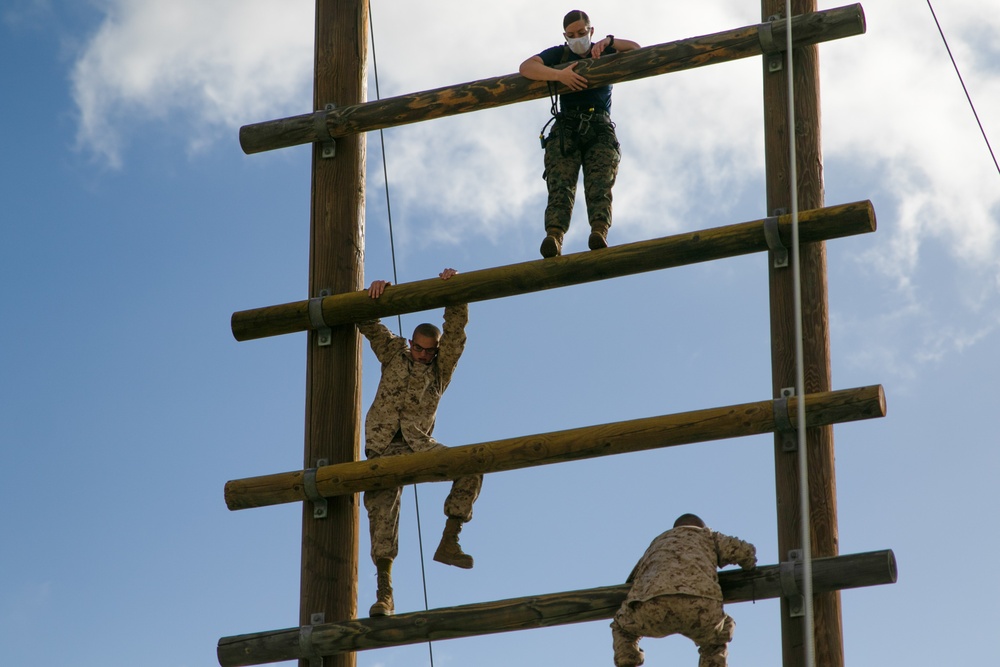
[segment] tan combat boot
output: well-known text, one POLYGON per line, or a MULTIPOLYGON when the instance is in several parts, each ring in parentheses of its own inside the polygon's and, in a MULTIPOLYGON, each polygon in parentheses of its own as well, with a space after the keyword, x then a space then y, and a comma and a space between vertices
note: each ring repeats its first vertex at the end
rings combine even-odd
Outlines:
POLYGON ((563 230, 553 227, 548 227, 546 230, 547 235, 543 241, 540 248, 540 252, 543 258, 549 258, 561 255, 561 248, 564 234, 563 230))
POLYGON ((610 225, 605 221, 599 221, 591 225, 592 231, 588 239, 588 245, 591 251, 608 247, 607 239, 607 235, 610 225))
POLYGON ((376 560, 377 574, 377 600, 371 607, 369 613, 370 617, 392 615, 394 612, 394 607, 393 594, 391 582, 392 559, 386 558, 380 558, 376 560))
POLYGON ((462 525, 461 519, 448 517, 441 541, 434 555, 435 561, 465 569, 473 568, 473 557, 464 553, 459 545, 458 538, 462 525))

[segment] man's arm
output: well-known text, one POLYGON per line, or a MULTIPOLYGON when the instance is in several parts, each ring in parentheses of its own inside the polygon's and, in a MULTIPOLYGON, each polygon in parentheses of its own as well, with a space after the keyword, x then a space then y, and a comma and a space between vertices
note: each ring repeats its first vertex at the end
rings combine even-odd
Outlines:
POLYGON ((535 55, 523 61, 519 67, 519 73, 526 78, 534 80, 559 82, 574 92, 587 88, 587 79, 574 71, 577 62, 570 63, 567 67, 559 69, 547 66, 539 55, 535 55))
POLYGON ((754 545, 734 537, 715 532, 716 547, 718 555, 718 567, 723 567, 730 564, 737 564, 743 569, 753 569, 756 565, 756 550, 754 545))
POLYGON ((615 52, 624 52, 634 50, 640 48, 639 44, 633 41, 610 36, 610 35, 592 44, 591 55, 594 59, 599 58, 603 52, 611 46, 615 52))
MULTIPOLYGON (((460 304, 453 306, 446 307, 444 314, 443 332, 440 340, 437 361, 443 388, 448 385, 460 357, 463 352, 467 340, 465 329, 468 322, 468 304, 460 304)), ((457 274, 457 271, 451 268, 446 268, 440 275, 441 280, 447 280, 457 274)))
MULTIPOLYGON (((359 331, 368 340, 375 355, 381 363, 385 363, 390 356, 402 347, 397 341, 401 340, 391 332, 391 331, 377 319, 357 324, 359 331)), ((376 299, 380 297, 384 291, 392 283, 384 280, 375 280, 368 290, 370 298, 376 299)))

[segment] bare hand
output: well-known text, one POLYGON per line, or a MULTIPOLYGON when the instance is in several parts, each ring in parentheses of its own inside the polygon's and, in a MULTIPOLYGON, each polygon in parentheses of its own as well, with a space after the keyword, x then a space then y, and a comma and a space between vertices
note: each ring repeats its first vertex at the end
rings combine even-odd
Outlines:
POLYGON ((368 291, 370 298, 377 299, 381 296, 387 286, 391 285, 393 283, 383 280, 375 280, 371 285, 368 291))
POLYGON ((456 270, 452 268, 445 268, 438 276, 443 280, 447 280, 453 276, 459 274, 456 270))
POLYGON ((593 43, 591 51, 591 56, 596 59, 600 57, 604 50, 610 46, 611 40, 607 37, 597 42, 593 43))
POLYGON ((579 62, 573 62, 563 69, 559 70, 559 82, 571 90, 578 91, 585 89, 587 86, 587 79, 574 71, 579 62))

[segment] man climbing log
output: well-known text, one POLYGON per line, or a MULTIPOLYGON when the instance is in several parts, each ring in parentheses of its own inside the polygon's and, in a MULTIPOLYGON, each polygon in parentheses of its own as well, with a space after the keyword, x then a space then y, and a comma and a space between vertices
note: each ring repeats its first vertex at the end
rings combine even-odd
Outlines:
MULTIPOLYGON (((378 320, 358 324, 359 330, 368 340, 382 367, 380 383, 365 422, 365 450, 367 458, 402 455, 445 447, 432 437, 438 404, 451 379, 466 343, 465 327, 468 321, 468 304, 462 304, 445 308, 443 332, 430 323, 418 324, 409 341, 394 334, 378 320)), ((394 604, 391 577, 392 564, 398 552, 398 534, 401 487, 364 492, 364 504, 368 512, 371 538, 371 556, 377 570, 377 598, 369 613, 370 617, 394 614, 394 604)), ((471 475, 456 479, 443 507, 447 518, 441 541, 434 555, 436 561, 466 569, 473 568, 473 558, 462 551, 458 538, 463 525, 472 519, 473 506, 482 486, 483 475, 471 475)), ((377 300, 392 283, 377 279, 369 286, 369 296, 377 300)), ((447 267, 439 276, 446 281, 458 272, 447 267)))

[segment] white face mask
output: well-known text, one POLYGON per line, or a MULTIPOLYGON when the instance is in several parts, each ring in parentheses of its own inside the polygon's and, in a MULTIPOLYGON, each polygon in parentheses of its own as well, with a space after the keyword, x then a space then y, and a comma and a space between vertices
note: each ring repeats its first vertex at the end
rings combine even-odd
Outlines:
POLYGON ((580 56, 584 55, 590 50, 591 46, 590 36, 588 35, 584 37, 567 39, 567 42, 571 51, 580 56))

